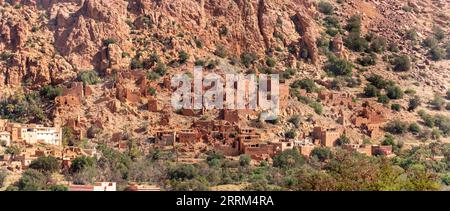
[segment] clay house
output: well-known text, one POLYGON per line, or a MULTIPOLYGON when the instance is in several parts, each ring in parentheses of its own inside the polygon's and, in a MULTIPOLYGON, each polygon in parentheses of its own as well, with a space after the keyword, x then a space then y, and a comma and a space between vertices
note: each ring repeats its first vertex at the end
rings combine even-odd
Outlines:
POLYGON ((304 156, 309 157, 312 151, 316 146, 310 141, 312 140, 306 139, 302 139, 304 140, 297 141, 297 140, 293 142, 295 148, 297 148, 300 154, 304 156))
POLYGON ((183 129, 177 133, 177 139, 179 143, 197 143, 201 141, 201 134, 199 134, 196 130, 190 129, 183 129))
POLYGON ((335 128, 327 129, 323 129, 323 128, 319 126, 315 126, 313 130, 313 139, 319 141, 319 143, 323 146, 329 147, 333 147, 334 146, 337 139, 341 136, 342 132, 341 130, 335 128))
POLYGON ((129 183, 128 188, 127 186, 126 191, 161 191, 161 188, 155 185, 150 185, 140 184, 142 185, 135 183, 129 183))
POLYGON ((140 100, 141 95, 139 91, 133 91, 119 84, 116 89, 116 98, 120 100, 122 102, 127 102, 131 104, 137 104, 141 101, 140 100))
POLYGON ((176 132, 169 130, 166 130, 162 131, 157 131, 156 133, 155 140, 155 144, 159 145, 160 146, 171 146, 175 145, 176 141, 176 132))
POLYGON ((230 143, 229 144, 226 140, 225 143, 219 141, 214 144, 214 149, 217 151, 221 152, 223 155, 228 156, 239 156, 240 154, 239 147, 237 142, 233 141, 230 143))
POLYGON ((346 144, 342 145, 342 148, 351 151, 353 151, 370 156, 372 155, 372 146, 370 145, 351 144, 350 144, 346 144))
POLYGON ((276 153, 276 148, 277 146, 270 142, 263 143, 259 142, 260 143, 252 142, 248 142, 244 144, 242 153, 248 155, 253 159, 258 160, 262 160, 273 157, 276 153))
POLYGON ((92 93, 92 89, 88 86, 90 85, 84 85, 83 82, 73 82, 63 89, 62 95, 55 98, 56 105, 59 106, 80 106, 84 97, 88 96, 92 93))

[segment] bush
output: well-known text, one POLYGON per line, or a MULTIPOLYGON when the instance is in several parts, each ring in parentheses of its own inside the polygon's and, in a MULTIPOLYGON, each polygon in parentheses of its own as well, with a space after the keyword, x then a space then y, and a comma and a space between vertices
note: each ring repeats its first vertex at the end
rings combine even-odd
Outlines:
POLYGON ((379 90, 374 86, 370 84, 368 84, 364 89, 364 95, 367 97, 375 97, 379 95, 379 90))
POLYGON ((429 37, 427 38, 423 41, 423 45, 427 47, 432 48, 436 46, 437 46, 438 42, 434 37, 429 37))
POLYGON ((443 110, 443 109, 445 105, 445 101, 440 95, 436 94, 435 93, 434 98, 430 103, 433 107, 434 109, 439 110, 443 110))
POLYGON ((77 173, 84 169, 88 167, 92 167, 96 164, 96 160, 94 158, 85 156, 80 156, 82 157, 78 157, 73 160, 69 170, 72 174, 75 173, 77 173))
POLYGON ((244 52, 245 53, 241 54, 241 62, 245 67, 249 68, 254 62, 258 60, 258 55, 257 57, 256 53, 244 52))
POLYGON ((291 84, 292 89, 293 88, 300 88, 305 89, 308 93, 314 92, 318 89, 317 88, 314 81, 311 79, 303 79, 295 81, 291 84))
POLYGON ((378 102, 384 104, 388 104, 390 100, 389 99, 386 95, 379 95, 377 101, 378 102))
POLYGON ((49 100, 54 100, 57 96, 61 96, 63 91, 61 87, 54 87, 50 85, 46 85, 41 89, 39 93, 40 93, 41 97, 42 97, 49 100))
POLYGON ((327 160, 330 159, 332 154, 330 149, 326 147, 315 147, 311 152, 311 156, 314 157, 318 158, 320 162, 321 161, 322 162, 327 160))
POLYGON ((377 37, 371 42, 370 49, 374 52, 380 53, 384 52, 387 44, 387 42, 386 38, 382 37, 377 37))
POLYGON ((374 74, 370 76, 367 79, 372 85, 379 89, 383 89, 387 86, 389 82, 385 80, 384 79, 383 77, 379 75, 374 74))
POLYGON ((186 63, 190 56, 189 55, 186 51, 180 51, 178 54, 178 61, 181 65, 182 64, 186 63))
POLYGON ((114 39, 110 38, 103 41, 103 43, 104 46, 109 46, 111 44, 115 44, 117 41, 114 39))
POLYGON ((19 190, 24 191, 38 191, 45 190, 46 188, 47 181, 47 177, 42 173, 34 169, 27 169, 22 175, 22 176, 17 183, 17 186, 19 190))
POLYGON ((53 185, 49 187, 50 192, 51 191, 55 191, 53 192, 58 191, 67 191, 69 190, 67 186, 63 185, 53 185))
POLYGON ((401 109, 401 105, 399 104, 392 104, 391 107, 392 110, 396 111, 400 111, 401 109))
POLYGON ((386 89, 386 93, 389 98, 392 99, 400 99, 402 98, 404 93, 403 92, 399 86, 388 86, 386 89))
POLYGON ((446 97, 449 101, 450 99, 450 91, 449 89, 446 93, 446 97))
POLYGON ((441 40, 445 38, 446 35, 444 30, 440 27, 438 26, 434 26, 433 28, 433 32, 435 37, 437 40, 441 40))
POLYGON ((269 67, 274 67, 276 64, 276 62, 274 58, 270 57, 269 56, 266 60, 266 65, 269 67))
POLYGON ((358 34, 360 33, 355 33, 351 32, 345 39, 344 42, 345 46, 354 51, 359 52, 364 52, 367 48, 368 50, 369 45, 366 39, 365 39, 358 34))
POLYGON ((301 121, 299 116, 297 115, 293 116, 287 121, 291 123, 296 127, 299 127, 300 123, 300 121, 301 121))
POLYGON ((411 68, 411 62, 409 57, 405 55, 403 55, 395 58, 393 62, 395 72, 396 71, 409 71, 411 68))
POLYGON ((320 114, 318 115, 322 114, 323 110, 323 108, 322 104, 321 104, 317 102, 312 102, 308 104, 310 105, 309 106, 314 109, 315 113, 320 114))
POLYGON ((350 18, 348 21, 346 26, 345 27, 346 30, 350 32, 354 32, 359 34, 361 30, 361 17, 356 15, 351 17, 350 18))
POLYGON ((248 155, 242 154, 244 155, 240 155, 239 162, 240 166, 244 166, 244 167, 249 165, 251 161, 251 157, 248 155))
POLYGON ((411 123, 408 128, 409 132, 413 133, 414 134, 418 134, 421 130, 420 131, 420 126, 416 123, 411 123))
POLYGON ((228 53, 224 46, 222 45, 218 45, 217 44, 216 49, 214 53, 215 55, 220 57, 223 58, 227 57, 228 53))
POLYGON ((167 68, 165 64, 161 62, 157 63, 155 70, 155 71, 158 75, 163 76, 167 73, 167 68))
POLYGON ((357 59, 357 62, 363 66, 371 66, 376 64, 376 56, 375 54, 372 54, 368 55, 361 57, 357 59))
POLYGON ((342 59, 335 57, 331 57, 326 66, 326 70, 330 73, 336 76, 350 76, 354 67, 352 63, 344 59, 342 59))
POLYGON ((294 130, 288 130, 290 131, 286 131, 285 134, 285 138, 292 139, 293 139, 297 136, 297 132, 294 130))
POLYGON ((409 100, 408 109, 408 111, 414 111, 417 107, 421 105, 421 101, 419 96, 415 96, 409 100))
POLYGON ((438 46, 435 46, 431 48, 429 52, 430 55, 432 60, 437 61, 444 59, 446 57, 446 53, 445 50, 438 46))
POLYGON ((51 156, 40 156, 42 157, 38 157, 35 161, 34 159, 29 166, 29 168, 41 171, 42 172, 52 173, 57 172, 60 168, 60 164, 58 160, 55 157, 51 156))
POLYGON ((100 82, 100 77, 99 79, 97 72, 95 70, 91 70, 89 71, 83 71, 79 73, 78 72, 77 80, 83 82, 84 85, 94 85, 100 82))
POLYGON ((274 167, 285 168, 293 168, 302 166, 305 162, 304 158, 302 157, 296 149, 289 149, 291 150, 286 150, 276 155, 273 159, 273 165, 274 167))
POLYGON ((411 29, 406 31, 406 35, 407 39, 411 40, 412 41, 416 41, 418 36, 416 29, 411 29))
POLYGON ((322 13, 328 15, 332 14, 334 12, 334 8, 332 4, 326 1, 320 1, 318 4, 318 10, 322 13))
POLYGON ((344 134, 342 134, 336 141, 336 145, 341 146, 345 144, 350 144, 350 139, 344 134))

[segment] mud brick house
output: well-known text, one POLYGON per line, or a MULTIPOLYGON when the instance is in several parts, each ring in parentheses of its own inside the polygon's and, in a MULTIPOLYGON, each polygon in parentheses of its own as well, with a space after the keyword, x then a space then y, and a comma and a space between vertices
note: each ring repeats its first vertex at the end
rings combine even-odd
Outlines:
POLYGON ((84 85, 83 82, 73 82, 63 89, 62 95, 55 98, 55 102, 58 107, 69 106, 74 106, 76 107, 81 105, 83 100, 85 96, 90 96, 88 95, 92 94, 92 89, 88 86, 90 85, 84 85))
POLYGON ((358 152, 362 154, 365 154, 369 156, 372 156, 372 147, 371 145, 367 145, 351 144, 346 144, 342 145, 342 148, 347 150, 352 151, 358 152))
POLYGON ((214 148, 215 150, 220 152, 224 154, 222 155, 229 156, 239 156, 240 154, 239 147, 237 143, 238 142, 233 141, 232 143, 225 143, 217 142, 214 144, 214 148))
POLYGON ((334 146, 337 139, 341 136, 342 132, 341 130, 334 128, 329 129, 325 129, 319 126, 315 126, 313 130, 313 138, 314 140, 318 140, 322 146, 331 147, 333 147, 334 146))
POLYGON ((294 140, 293 145, 294 143, 294 147, 298 149, 300 154, 304 156, 309 157, 312 151, 316 146, 311 142, 312 141, 308 139, 305 139, 301 140, 294 140))
POLYGON ((179 131, 177 134, 177 139, 179 143, 197 143, 201 141, 201 135, 198 131, 191 129, 186 129, 179 131))
POLYGON ((175 145, 176 141, 176 132, 171 130, 165 130, 163 131, 157 131, 156 134, 155 139, 155 143, 161 146, 166 146, 175 145))
POLYGON ((137 104, 141 101, 140 100, 141 95, 139 91, 134 91, 119 84, 116 89, 116 97, 122 102, 127 102, 131 104, 137 104))

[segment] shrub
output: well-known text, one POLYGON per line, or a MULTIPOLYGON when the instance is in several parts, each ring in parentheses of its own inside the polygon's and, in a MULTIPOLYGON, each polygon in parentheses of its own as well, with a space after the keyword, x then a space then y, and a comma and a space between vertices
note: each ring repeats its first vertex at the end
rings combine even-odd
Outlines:
POLYGON ((401 105, 399 104, 392 104, 391 107, 392 110, 396 111, 400 111, 401 109, 401 105))
POLYGON ((4 184, 5 184, 6 178, 8 175, 7 171, 2 169, 0 171, 0 188, 3 188, 4 184))
POLYGON ((178 54, 178 60, 180 64, 182 64, 186 63, 190 56, 189 55, 186 51, 180 51, 178 54))
POLYGON ((161 62, 157 63, 155 70, 155 71, 158 75, 163 76, 167 73, 167 68, 165 64, 161 62))
POLYGON ((446 97, 449 101, 450 99, 450 91, 449 89, 446 93, 446 97))
POLYGON ((22 175, 22 176, 17 183, 17 186, 19 190, 24 191, 39 191, 44 190, 46 189, 47 177, 42 173, 34 169, 27 169, 22 175))
POLYGON ((78 72, 77 80, 83 82, 84 85, 94 85, 100 82, 100 77, 99 79, 97 72, 95 70, 91 70, 89 71, 83 71, 79 73, 78 72))
POLYGON ((394 52, 395 52, 395 53, 400 51, 400 50, 397 44, 393 42, 389 44, 388 49, 389 51, 394 52))
POLYGON ((414 134, 418 134, 421 130, 420 131, 420 126, 416 123, 411 123, 408 128, 409 132, 413 133, 414 134))
POLYGON ((300 116, 296 115, 294 116, 293 116, 290 118, 289 118, 288 122, 292 123, 295 127, 299 127, 300 123, 301 119, 300 121, 300 116))
POLYGON ((34 159, 29 166, 29 168, 41 171, 42 172, 46 172, 50 173, 57 172, 60 168, 60 164, 56 158, 52 156, 40 156, 42 157, 38 157, 35 161, 34 159))
POLYGON ((408 111, 414 111, 419 105, 420 107, 421 101, 419 96, 415 96, 409 100, 408 107, 408 111))
POLYGON ((293 168, 297 167, 302 166, 305 162, 304 158, 302 157, 296 149, 289 149, 291 150, 286 150, 276 155, 273 159, 273 165, 274 167, 287 168, 293 168))
POLYGON ((228 35, 229 30, 228 29, 225 25, 221 25, 219 29, 219 34, 220 36, 224 36, 228 35))
POLYGON ((303 79, 295 81, 291 84, 291 87, 294 88, 300 88, 305 89, 308 93, 314 92, 318 89, 317 88, 314 81, 311 79, 306 78, 308 79, 303 79))
POLYGON ((350 76, 354 67, 352 63, 344 59, 341 59, 336 57, 332 57, 328 62, 328 63, 325 68, 330 73, 336 76, 350 76))
POLYGON ((437 40, 441 40, 445 38, 446 34, 445 36, 445 31, 440 27, 435 25, 433 28, 433 32, 435 37, 437 40))
POLYGON ((54 87, 50 85, 46 85, 41 89, 39 93, 40 93, 41 97, 42 97, 49 100, 54 100, 56 97, 61 95, 63 90, 62 89, 61 87, 54 87))
POLYGON ((408 89, 410 88, 406 89, 404 93, 409 95, 413 95, 417 93, 416 92, 414 89, 408 89))
POLYGON ((406 35, 407 39, 414 41, 416 41, 418 36, 416 29, 410 29, 406 31, 406 35))
POLYGON ((429 52, 430 55, 432 60, 437 61, 444 59, 446 57, 446 53, 445 50, 438 46, 435 46, 431 48, 429 52))
POLYGON ((85 156, 80 156, 82 157, 78 157, 73 160, 69 170, 72 174, 75 173, 77 173, 86 168, 94 166, 96 164, 96 160, 94 158, 85 156))
POLYGON ((314 157, 318 158, 321 162, 325 161, 331 158, 332 154, 330 149, 326 147, 315 147, 311 152, 311 156, 314 157))
POLYGON ((241 55, 241 62, 244 66, 248 68, 251 65, 256 61, 258 60, 258 56, 255 54, 257 53, 245 52, 242 54, 241 55))
POLYGON ((436 46, 437 46, 438 42, 434 37, 428 37, 423 41, 423 45, 427 47, 432 48, 436 46))
POLYGON ((362 52, 368 49, 369 44, 368 44, 367 40, 360 36, 359 33, 355 33, 351 32, 345 39, 344 42, 345 46, 354 51, 358 52, 362 52))
POLYGON ((379 53, 383 52, 385 50, 387 43, 387 42, 386 38, 382 37, 377 37, 371 42, 370 49, 373 51, 379 53))
POLYGON ((440 95, 436 94, 435 93, 434 98, 430 103, 433 107, 433 108, 437 110, 441 110, 443 109, 445 105, 445 101, 444 100, 440 95))
POLYGON ((341 27, 338 19, 336 16, 326 16, 324 19, 325 25, 329 27, 339 28, 341 27))
POLYGON ((222 45, 218 45, 217 44, 216 49, 214 53, 215 55, 220 57, 223 58, 227 57, 228 53, 224 46, 222 45))
POLYGON ((390 100, 389 99, 386 95, 379 95, 377 101, 378 102, 384 104, 388 104, 390 100))
POLYGON ((350 144, 350 139, 344 134, 342 134, 336 141, 336 145, 340 146, 346 144, 350 144))
POLYGON ((399 86, 388 86, 386 89, 386 93, 389 98, 392 99, 401 99, 403 96, 403 92, 399 86))
POLYGON ((276 62, 274 58, 270 57, 269 56, 266 60, 266 65, 270 67, 274 67, 276 64, 276 62))
POLYGON ((320 113, 321 115, 323 111, 323 107, 320 103, 316 102, 312 102, 308 105, 312 108, 313 108, 316 113, 320 115, 320 113))
POLYGON ((379 89, 383 89, 387 86, 388 82, 386 80, 385 81, 383 77, 379 75, 374 74, 370 76, 367 79, 372 85, 379 89))
POLYGON ((244 166, 244 167, 249 165, 251 161, 251 157, 248 155, 242 154, 244 155, 240 155, 239 160, 239 162, 240 166, 244 166))
POLYGON ((68 187, 64 185, 53 185, 49 187, 49 190, 52 191, 68 191, 68 187))
POLYGON ((139 69, 143 68, 144 65, 142 61, 141 61, 137 58, 133 58, 131 61, 131 69, 139 69))
POLYGON ((285 134, 285 138, 292 139, 293 139, 297 136, 297 132, 294 130, 288 130, 290 131, 286 131, 285 134))
POLYGON ((370 84, 368 84, 364 89, 364 95, 367 97, 375 97, 379 95, 379 90, 374 86, 370 84))
POLYGON ((334 8, 332 4, 326 1, 320 1, 318 4, 318 10, 322 13, 328 15, 332 14, 334 12, 334 8))
POLYGON ((395 58, 393 62, 395 72, 396 71, 409 71, 411 68, 411 62, 409 56, 403 55, 395 58))
POLYGON ((359 34, 361 30, 361 17, 356 15, 351 17, 350 18, 348 21, 346 26, 345 27, 346 30, 350 32, 355 32, 359 34))
POLYGON ((376 56, 375 54, 372 54, 368 55, 361 57, 357 59, 357 62, 363 66, 371 66, 376 64, 376 56))
POLYGON ((103 41, 103 43, 104 46, 109 46, 111 44, 115 44, 117 41, 114 39, 110 38, 103 41))

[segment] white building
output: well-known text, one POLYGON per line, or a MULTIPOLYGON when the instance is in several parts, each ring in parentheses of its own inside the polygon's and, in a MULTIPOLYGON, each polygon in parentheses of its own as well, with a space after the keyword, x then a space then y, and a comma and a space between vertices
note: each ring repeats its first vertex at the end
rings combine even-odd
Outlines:
POLYGON ((33 125, 22 125, 21 132, 21 139, 30 144, 35 144, 39 142, 42 143, 54 145, 61 145, 62 139, 62 130, 61 128, 53 127, 45 127, 42 125, 37 125, 31 124, 33 125))
POLYGON ((8 146, 9 146, 11 142, 11 134, 9 132, 3 131, 5 132, 0 132, 0 142, 5 142, 7 147, 8 146))

